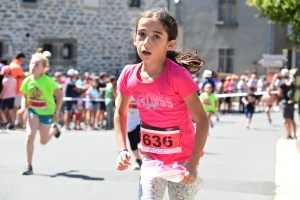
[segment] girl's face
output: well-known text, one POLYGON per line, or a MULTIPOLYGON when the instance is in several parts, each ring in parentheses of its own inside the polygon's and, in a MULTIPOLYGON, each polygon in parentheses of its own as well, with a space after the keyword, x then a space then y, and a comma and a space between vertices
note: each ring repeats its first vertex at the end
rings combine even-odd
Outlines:
POLYGON ((30 68, 30 73, 32 73, 34 75, 39 75, 43 73, 44 72, 44 68, 42 64, 42 60, 37 57, 32 57, 31 62, 30 60, 29 70, 30 68))
POLYGON ((168 41, 168 35, 161 23, 158 19, 154 18, 142 18, 138 20, 137 32, 133 35, 134 45, 136 46, 138 54, 145 64, 151 62, 165 60, 167 51, 172 51, 176 44, 176 40, 174 40, 168 41))
POLYGON ((98 85, 96 80, 93 80, 92 82, 92 86, 96 88, 98 85))

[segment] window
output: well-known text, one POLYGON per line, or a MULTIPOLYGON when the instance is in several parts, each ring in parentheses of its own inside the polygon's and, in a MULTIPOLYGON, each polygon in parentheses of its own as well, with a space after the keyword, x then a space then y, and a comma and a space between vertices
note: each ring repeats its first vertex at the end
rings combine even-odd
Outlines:
POLYGON ((38 1, 36 0, 20 0, 21 4, 21 6, 25 8, 36 9, 38 6, 38 1))
POLYGON ((218 72, 229 73, 233 73, 234 71, 234 49, 227 49, 223 48, 225 49, 219 49, 218 52, 218 57, 219 61, 218 66, 218 72))
POLYGON ((72 59, 72 44, 64 44, 63 46, 62 55, 63 59, 72 59))
POLYGON ((48 38, 43 38, 38 41, 39 46, 43 48, 43 51, 47 51, 51 52, 52 56, 51 55, 50 65, 61 65, 65 66, 76 65, 77 49, 77 43, 76 39, 48 38))
POLYGON ((129 6, 132 7, 138 7, 139 9, 140 5, 140 0, 129 0, 129 6))
POLYGON ((52 44, 44 44, 43 47, 43 51, 47 51, 52 52, 52 44))
POLYGON ((23 0, 24 3, 37 3, 37 0, 23 0))
POLYGON ((219 0, 218 5, 218 21, 221 21, 227 23, 236 23, 235 13, 236 11, 236 1, 232 0, 219 0))

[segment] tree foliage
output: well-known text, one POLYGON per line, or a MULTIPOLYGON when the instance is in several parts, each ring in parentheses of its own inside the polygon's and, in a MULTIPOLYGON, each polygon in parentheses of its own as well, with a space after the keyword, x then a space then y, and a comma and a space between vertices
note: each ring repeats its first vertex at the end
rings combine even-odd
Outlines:
POLYGON ((292 25, 292 30, 293 34, 290 37, 292 41, 294 41, 299 44, 300 42, 300 0, 247 0, 247 5, 256 7, 257 9, 261 11, 261 13, 257 15, 260 17, 269 17, 269 18, 272 23, 278 23, 282 25, 284 24, 288 24, 292 25))

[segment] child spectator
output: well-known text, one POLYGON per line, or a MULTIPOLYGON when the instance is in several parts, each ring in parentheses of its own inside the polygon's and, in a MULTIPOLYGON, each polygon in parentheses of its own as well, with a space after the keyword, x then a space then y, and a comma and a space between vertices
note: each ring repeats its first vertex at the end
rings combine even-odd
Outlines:
POLYGON ((208 83, 203 87, 204 91, 200 96, 200 100, 206 113, 210 123, 211 128, 213 128, 213 123, 211 119, 212 113, 213 115, 216 111, 218 106, 217 107, 218 100, 214 93, 212 93, 212 85, 208 83))
POLYGON ((80 125, 80 124, 82 117, 83 104, 83 100, 82 98, 84 94, 85 93, 82 93, 77 101, 77 104, 74 105, 74 110, 73 121, 75 121, 75 130, 83 130, 80 125))
POLYGON ((0 113, 3 121, 2 124, 2 128, 5 127, 8 129, 14 129, 15 114, 14 109, 14 102, 16 95, 16 81, 11 75, 11 71, 10 66, 6 65, 1 68, 1 73, 4 77, 2 81, 3 88, 0 97, 2 99, 0 107, 0 113), (9 111, 10 122, 9 124, 5 111, 7 108, 9 111))
POLYGON ((97 110, 100 109, 100 105, 99 101, 94 101, 100 97, 100 93, 98 89, 98 81, 97 77, 94 77, 94 78, 91 85, 86 92, 86 96, 88 100, 87 100, 85 105, 86 109, 86 123, 89 124, 89 130, 97 130, 95 127, 95 118, 97 110))
POLYGON ((246 128, 249 128, 253 114, 255 110, 255 107, 257 103, 259 98, 255 95, 254 96, 254 92, 256 88, 252 86, 252 87, 249 88, 247 96, 242 99, 243 102, 245 106, 245 112, 247 120, 246 124, 246 128))

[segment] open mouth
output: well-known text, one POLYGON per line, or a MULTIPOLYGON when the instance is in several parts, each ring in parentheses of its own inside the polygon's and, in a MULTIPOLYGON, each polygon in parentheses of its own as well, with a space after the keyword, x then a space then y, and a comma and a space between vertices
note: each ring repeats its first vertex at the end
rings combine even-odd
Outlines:
POLYGON ((151 55, 151 53, 147 51, 142 51, 143 55, 144 55, 148 56, 151 55))

